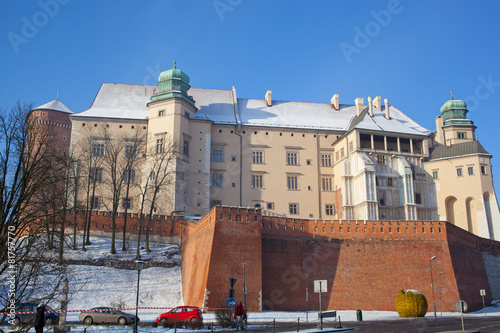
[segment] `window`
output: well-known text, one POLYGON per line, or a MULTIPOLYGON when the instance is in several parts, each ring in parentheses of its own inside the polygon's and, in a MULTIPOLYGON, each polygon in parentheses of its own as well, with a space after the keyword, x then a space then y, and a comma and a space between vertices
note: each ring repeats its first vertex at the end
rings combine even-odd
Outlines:
POLYGON ((255 164, 261 164, 265 163, 263 161, 264 152, 261 150, 255 150, 253 151, 252 152, 252 163, 255 164))
POLYGON ((439 179, 438 171, 433 171, 433 179, 439 179))
POLYGON ((221 200, 212 200, 211 203, 211 207, 218 206, 222 206, 222 204, 221 200))
POLYGON ((156 154, 162 154, 164 151, 164 139, 162 136, 161 138, 157 138, 156 143, 156 154))
POLYGON ((256 174, 252 175, 252 188, 262 188, 263 186, 263 179, 262 175, 259 175, 256 174))
POLYGON ((268 210, 273 210, 274 208, 274 203, 272 202, 268 202, 266 206, 268 210))
POLYGON ((298 165, 298 153, 296 152, 287 152, 287 165, 298 165))
POLYGON ((471 165, 471 167, 468 167, 468 175, 474 175, 474 169, 471 165))
POLYGON ((298 203, 290 203, 289 206, 289 211, 290 215, 298 215, 298 203))
POLYGON ((459 139, 463 139, 466 138, 466 133, 464 132, 458 132, 457 134, 459 139))
POLYGON ((137 146, 135 142, 126 142, 125 145, 125 151, 124 151, 126 159, 127 158, 133 158, 137 157, 137 146))
POLYGON ((335 205, 333 204, 326 204, 326 215, 334 215, 335 213, 335 205))
POLYGON ((415 202, 416 204, 420 204, 422 203, 421 200, 421 194, 419 193, 415 193, 415 202))
POLYGON ((377 161, 377 163, 381 164, 385 164, 386 160, 386 159, 385 155, 376 155, 377 161))
POLYGON ((328 167, 332 166, 332 155, 330 154, 321 154, 321 166, 324 167, 328 167))
POLYGON ((212 148, 212 161, 215 162, 223 162, 224 160, 224 149, 222 148, 212 148))
POLYGON ((95 156, 100 157, 105 156, 105 148, 106 150, 105 142, 101 140, 97 141, 93 141, 92 146, 92 156, 95 156))
POLYGON ((393 178, 389 178, 391 177, 387 178, 387 186, 392 187, 393 185, 393 178))
POLYGON ((132 199, 130 198, 123 198, 122 201, 122 209, 131 209, 132 207, 132 199))
POLYGON ((165 115, 165 110, 159 110, 158 113, 159 118, 160 117, 165 115))
POLYGON ((345 154, 344 152, 344 148, 341 148, 340 152, 341 158, 343 158, 345 154))
POLYGON ((100 183, 102 182, 102 173, 103 169, 99 168, 92 168, 90 174, 90 176, 91 182, 100 183))
POLYGON ((352 140, 349 144, 349 152, 352 152, 354 150, 353 147, 353 143, 352 140))
POLYGON ((184 140, 183 145, 183 155, 185 156, 189 156, 189 142, 188 140, 184 140))
POLYGON ((150 176, 149 177, 151 181, 155 181, 156 176, 155 171, 152 170, 150 173, 150 176))
POLYGON ((481 166, 481 174, 486 175, 486 166, 481 166))
POLYGON ((322 180, 322 191, 333 191, 333 179, 330 177, 323 177, 322 180))
POLYGON ((96 196, 92 196, 94 197, 91 197, 90 201, 91 209, 98 209, 100 205, 100 197, 96 196))
POLYGON ((287 188, 290 190, 298 190, 298 177, 296 176, 287 176, 287 188))
POLYGON ((222 187, 223 185, 223 177, 222 173, 213 173, 211 176, 211 186, 214 187, 222 187))
POLYGON ((128 169, 124 171, 124 183, 135 183, 135 170, 131 169, 128 169))
POLYGON ((336 159, 338 162, 339 158, 339 153, 337 150, 336 155, 336 159))
POLYGON ((461 177, 462 175, 462 168, 457 168, 456 173, 457 171, 457 176, 461 177))

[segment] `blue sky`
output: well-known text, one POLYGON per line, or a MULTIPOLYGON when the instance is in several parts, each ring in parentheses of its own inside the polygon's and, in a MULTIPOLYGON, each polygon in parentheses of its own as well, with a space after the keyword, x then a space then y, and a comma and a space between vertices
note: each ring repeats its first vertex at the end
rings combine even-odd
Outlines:
POLYGON ((356 97, 382 96, 429 130, 435 130, 435 118, 452 90, 456 99, 464 99, 469 105, 469 118, 475 122, 479 139, 488 151, 496 157, 492 161, 495 167, 500 151, 495 134, 500 116, 500 44, 498 38, 500 31, 500 1, 367 0, 363 1, 275 1, 253 0, 163 1, 103 1, 53 0, 25 1, 3 0, 0 4, 0 107, 9 108, 18 100, 39 105, 55 100, 58 88, 60 100, 76 112, 86 110, 91 104, 102 82, 141 84, 155 84, 160 71, 171 68, 173 62, 191 77, 191 86, 199 88, 230 89, 234 84, 241 98, 263 98, 268 89, 273 90, 273 99, 328 103, 334 93, 340 94, 340 103, 353 104, 356 97))

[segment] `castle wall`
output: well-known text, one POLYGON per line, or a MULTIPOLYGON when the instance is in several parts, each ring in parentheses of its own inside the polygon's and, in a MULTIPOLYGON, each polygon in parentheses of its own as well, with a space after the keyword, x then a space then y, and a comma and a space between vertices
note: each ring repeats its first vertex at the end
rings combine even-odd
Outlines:
MULTIPOLYGON (((246 262, 247 308, 252 311, 267 310, 315 310, 319 308, 318 294, 313 291, 313 280, 327 280, 327 292, 322 295, 322 309, 336 310, 349 309, 374 310, 395 310, 394 303, 400 289, 417 289, 426 296, 430 312, 433 308, 430 272, 432 267, 436 310, 450 311, 458 299, 467 301, 470 310, 482 309, 482 300, 479 294, 480 289, 486 289, 485 303, 489 304, 499 294, 500 278, 498 273, 500 243, 478 237, 444 221, 365 221, 297 219, 261 216, 259 210, 233 207, 215 207, 197 222, 182 222, 180 218, 162 217, 152 224, 152 233, 181 238, 183 295, 185 303, 202 307, 220 307, 228 299, 229 278, 236 278, 235 299, 242 302, 243 272, 242 264, 246 262)), ((99 229, 102 222, 105 230, 109 229, 105 221, 110 220, 109 214, 93 216, 92 228, 99 229)), ((134 229, 134 217, 130 217, 130 226, 134 229)))

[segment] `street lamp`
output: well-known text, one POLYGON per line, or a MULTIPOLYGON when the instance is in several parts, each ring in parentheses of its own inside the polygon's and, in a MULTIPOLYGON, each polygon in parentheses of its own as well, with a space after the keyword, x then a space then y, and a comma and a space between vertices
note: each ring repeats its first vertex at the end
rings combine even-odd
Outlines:
POLYGON ((436 256, 432 256, 430 260, 430 267, 431 285, 433 301, 434 317, 437 318, 436 311, 435 300, 433 284, 432 267, 432 260, 436 259, 437 258, 436 256))
POLYGON ((246 263, 241 264, 243 265, 243 305, 246 310, 246 291, 245 274, 245 269, 246 263))
POLYGON ((138 311, 139 291, 140 275, 142 268, 143 270, 144 262, 144 261, 139 259, 134 261, 136 262, 136 267, 138 274, 137 283, 137 287, 136 306, 135 317, 136 317, 134 321, 134 331, 132 332, 136 333, 138 332, 137 328, 138 322, 138 311))

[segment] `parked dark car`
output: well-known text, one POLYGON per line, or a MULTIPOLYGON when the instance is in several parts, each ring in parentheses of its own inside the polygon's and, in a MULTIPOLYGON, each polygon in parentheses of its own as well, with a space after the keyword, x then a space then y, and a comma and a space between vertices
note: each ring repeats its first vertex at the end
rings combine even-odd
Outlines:
MULTIPOLYGON (((97 307, 92 309, 89 311, 82 311, 78 319, 86 325, 97 324, 114 324, 114 323, 122 325, 133 324, 136 319, 135 315, 128 314, 118 310, 112 310, 112 307, 97 307)), ((137 318, 137 322, 141 319, 137 318)))
POLYGON ((179 306, 167 312, 160 315, 156 320, 157 323, 165 327, 170 326, 178 325, 180 326, 184 325, 186 326, 201 327, 203 320, 202 314, 201 310, 197 307, 191 306, 179 306))
MULTIPOLYGON (((34 312, 31 314, 16 314, 13 320, 13 324, 17 326, 22 323, 27 324, 34 323, 34 319, 36 314, 38 303, 28 302, 26 303, 20 303, 16 306, 15 311, 18 312, 34 312)), ((53 325, 58 324, 59 320, 59 313, 46 313, 53 310, 50 306, 46 305, 45 322, 46 325, 53 325)))

